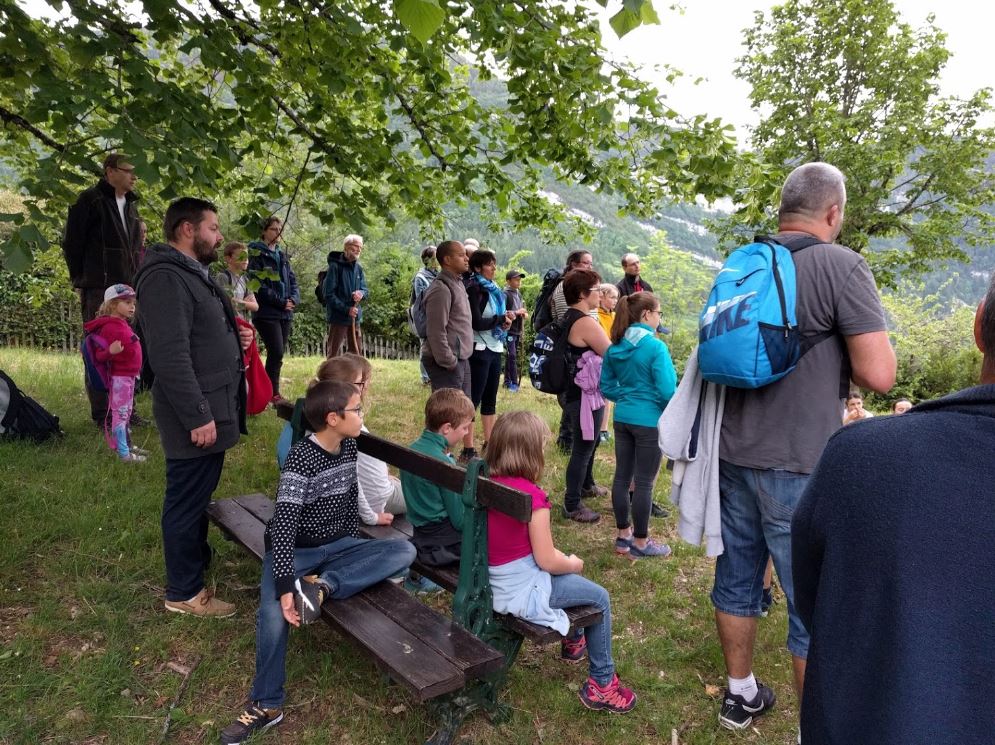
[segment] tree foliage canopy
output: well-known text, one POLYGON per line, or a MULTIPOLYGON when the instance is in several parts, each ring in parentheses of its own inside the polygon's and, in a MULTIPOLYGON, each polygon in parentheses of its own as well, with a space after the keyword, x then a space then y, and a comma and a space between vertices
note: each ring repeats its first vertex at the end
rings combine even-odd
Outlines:
POLYGON ((746 164, 739 182, 743 189, 738 199, 741 206, 732 221, 733 228, 771 228, 779 185, 794 166, 809 161, 826 161, 839 167, 848 178, 848 203, 841 242, 860 252, 872 238, 898 238, 884 249, 866 255, 879 280, 892 286, 901 268, 922 272, 938 259, 965 258, 956 240, 972 245, 995 241, 995 218, 983 208, 995 202, 995 181, 985 162, 995 148, 995 130, 978 122, 991 113, 991 89, 983 89, 964 99, 939 96, 938 77, 949 57, 944 35, 929 18, 921 30, 902 22, 890 0, 789 0, 766 14, 757 12, 755 25, 745 32, 746 51, 735 74, 752 86, 751 103, 764 117, 751 134, 755 160, 746 164))
MULTIPOLYGON (((629 66, 607 60, 595 14, 580 4, 540 0, 536 2, 410 0, 318 2, 314 0, 202 0, 194 5, 180 0, 48 0, 53 14, 33 19, 11 0, 0 1, 0 119, 3 123, 0 156, 14 168, 28 197, 29 214, 7 242, 8 265, 24 265, 31 249, 59 233, 67 204, 92 180, 105 153, 123 149, 135 163, 147 215, 178 194, 240 194, 247 214, 277 210, 302 197, 317 217, 361 228, 375 219, 389 223, 404 212, 427 224, 439 224, 442 204, 452 199, 491 203, 514 225, 551 230, 562 213, 539 194, 541 170, 550 167, 558 178, 619 194, 632 212, 647 213, 662 197, 719 196, 730 181, 734 141, 729 130, 713 119, 682 120, 629 66), (496 105, 481 104, 468 87, 476 75, 505 79, 509 95, 496 105)), ((624 0, 611 21, 618 33, 657 20, 650 0, 624 0)))

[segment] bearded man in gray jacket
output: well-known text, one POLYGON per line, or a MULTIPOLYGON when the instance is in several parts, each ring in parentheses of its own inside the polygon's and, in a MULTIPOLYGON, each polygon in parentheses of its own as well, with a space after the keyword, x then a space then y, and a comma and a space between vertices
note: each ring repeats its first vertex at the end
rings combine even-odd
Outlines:
POLYGON ((150 365, 156 374, 152 390, 154 413, 166 459, 166 488, 161 518, 167 579, 165 607, 169 611, 204 616, 223 617, 233 615, 236 607, 217 598, 204 585, 204 574, 213 553, 207 541, 208 524, 206 510, 221 475, 226 450, 238 442, 240 433, 245 433, 245 392, 242 350, 252 340, 251 328, 240 334, 228 296, 208 275, 208 266, 218 258, 217 248, 222 242, 216 206, 204 200, 187 197, 174 201, 165 212, 164 231, 168 244, 152 245, 137 276, 137 296, 141 305, 150 365))

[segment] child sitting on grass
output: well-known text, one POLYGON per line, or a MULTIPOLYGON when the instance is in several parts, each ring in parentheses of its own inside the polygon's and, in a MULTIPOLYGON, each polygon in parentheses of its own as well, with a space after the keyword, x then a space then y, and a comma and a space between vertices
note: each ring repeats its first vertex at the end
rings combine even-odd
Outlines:
POLYGON ((532 499, 532 520, 526 524, 493 509, 488 509, 488 550, 489 574, 495 612, 513 614, 534 623, 555 629, 565 636, 569 630, 569 621, 563 609, 583 605, 596 605, 602 612, 601 621, 584 629, 578 629, 561 643, 561 657, 570 663, 579 662, 587 651, 589 659, 589 677, 579 691, 580 700, 587 708, 625 714, 636 706, 636 693, 622 686, 616 673, 612 655, 611 609, 609 595, 603 587, 581 576, 585 563, 575 555, 566 555, 554 547, 550 524, 550 503, 546 494, 537 484, 542 478, 544 466, 544 447, 552 435, 543 420, 530 412, 514 411, 498 416, 485 456, 492 480, 530 495, 532 499))
POLYGON ((319 618, 322 602, 343 600, 407 568, 415 557, 414 549, 407 541, 359 539, 358 533, 356 461, 357 449, 355 439, 361 431, 363 416, 360 391, 354 384, 337 381, 319 381, 311 385, 305 397, 305 417, 319 429, 292 447, 281 475, 274 514, 267 527, 256 631, 256 673, 248 705, 236 721, 221 732, 221 744, 241 743, 253 734, 282 722, 288 625, 308 624, 319 618))
MULTIPOLYGON (((429 566, 442 567, 459 562, 465 509, 460 495, 402 470, 401 483, 407 506, 407 516, 414 529, 412 539, 419 561, 429 566)), ((419 438, 409 446, 414 450, 451 464, 455 464, 449 450, 460 441, 473 425, 474 407, 470 399, 460 390, 447 388, 435 391, 429 398, 425 407, 425 429, 419 438)))
POLYGON ((84 325, 85 331, 99 337, 106 343, 106 347, 98 346, 93 350, 96 361, 109 366, 108 408, 105 420, 105 436, 108 446, 117 453, 121 461, 131 463, 146 461, 146 453, 130 444, 129 424, 134 405, 135 382, 142 369, 142 350, 138 337, 130 326, 136 311, 136 292, 129 285, 115 284, 105 289, 104 298, 95 318, 84 325))

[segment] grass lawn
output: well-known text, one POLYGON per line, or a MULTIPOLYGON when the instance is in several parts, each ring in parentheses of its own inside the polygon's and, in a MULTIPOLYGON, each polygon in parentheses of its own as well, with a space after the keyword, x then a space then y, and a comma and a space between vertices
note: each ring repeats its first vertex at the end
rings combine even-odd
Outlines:
MULTIPOLYGON (((228 724, 247 695, 254 669, 254 615, 260 566, 212 529, 217 558, 208 581, 240 611, 233 619, 209 620, 166 613, 163 608, 163 567, 159 523, 165 466, 154 427, 136 430, 135 443, 153 452, 146 464, 120 464, 89 421, 79 357, 3 348, 0 366, 27 392, 60 417, 67 436, 47 444, 2 443, 0 455, 0 743, 160 743, 168 710, 174 701, 168 743, 217 742, 217 731, 228 724), (184 672, 193 669, 182 692, 184 672)), ((613 601, 614 653, 621 677, 639 693, 638 707, 622 718, 584 710, 575 696, 586 670, 559 662, 557 645, 542 649, 525 645, 504 698, 515 710, 509 723, 497 728, 477 714, 466 723, 462 735, 479 745, 531 743, 580 745, 588 743, 795 743, 797 709, 790 683, 790 659, 784 647, 786 615, 783 597, 759 627, 756 671, 779 695, 778 707, 755 727, 738 734, 720 729, 716 718, 725 674, 709 601, 713 562, 675 537, 675 519, 654 520, 650 531, 674 547, 672 559, 633 562, 613 555, 610 504, 606 499, 592 504, 605 515, 599 525, 581 526, 553 516, 557 547, 585 558, 586 574, 609 589, 613 601)), ((324 623, 291 633, 288 660, 287 720, 261 743, 419 743, 435 729, 427 714, 324 623)), ((419 384, 416 363, 376 361, 366 421, 372 432, 404 444, 419 435, 427 389, 419 384)), ((268 411, 250 421, 250 435, 228 454, 217 498, 259 491, 273 495, 278 477, 273 448, 281 423, 268 411)), ((554 399, 524 386, 518 394, 501 393, 498 411, 523 406, 544 416, 555 431, 559 413, 554 399)), ((285 396, 299 396, 319 359, 294 357, 285 363, 285 396)), ((561 503, 565 457, 551 452, 543 486, 561 503)), ((596 478, 609 486, 613 470, 612 448, 598 448, 596 478)), ((666 504, 670 481, 665 470, 657 483, 657 501, 666 504)), ((151 419, 150 394, 141 394, 136 407, 151 419)), ((427 600, 440 609, 449 603, 449 596, 427 600)))

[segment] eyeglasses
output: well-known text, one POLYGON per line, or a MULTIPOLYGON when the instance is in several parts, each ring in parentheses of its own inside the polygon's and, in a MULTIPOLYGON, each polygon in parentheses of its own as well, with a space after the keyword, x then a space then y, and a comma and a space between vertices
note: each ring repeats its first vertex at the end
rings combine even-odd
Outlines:
POLYGON ((342 415, 348 412, 352 412, 357 414, 357 416, 363 417, 364 413, 362 404, 352 408, 347 408, 342 410, 342 415))
POLYGON ((602 291, 600 286, 595 286, 590 289, 589 292, 596 292, 601 293, 602 291))

